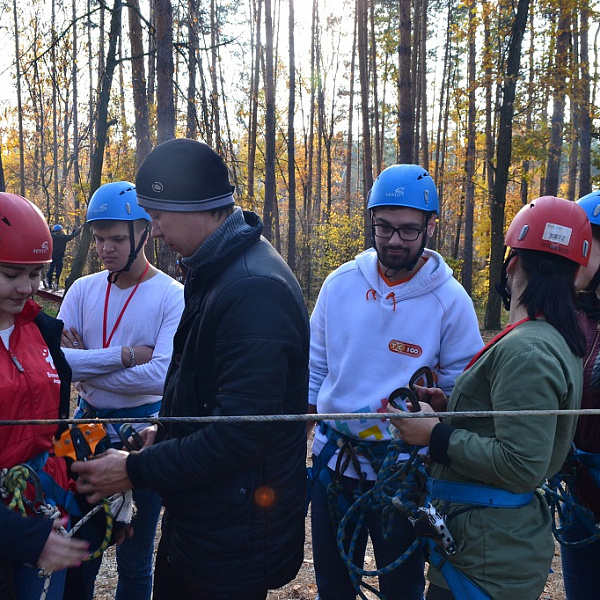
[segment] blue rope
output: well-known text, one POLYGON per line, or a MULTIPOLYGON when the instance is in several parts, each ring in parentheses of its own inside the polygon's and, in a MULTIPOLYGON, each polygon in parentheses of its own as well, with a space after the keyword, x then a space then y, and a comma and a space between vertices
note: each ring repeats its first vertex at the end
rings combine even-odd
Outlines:
POLYGON ((553 477, 548 479, 546 483, 541 486, 552 514, 552 529, 555 539, 563 546, 576 548, 585 546, 600 539, 600 523, 596 523, 596 519, 593 512, 580 504, 574 492, 575 484, 577 480, 576 461, 573 457, 567 457, 562 470, 553 477), (590 535, 584 539, 572 542, 566 539, 569 531, 573 529, 578 519, 583 524, 590 535))
POLYGON ((378 473, 374 486, 363 494, 359 487, 355 492, 355 499, 340 520, 338 517, 340 511, 338 497, 342 485, 332 482, 328 489, 329 506, 331 515, 339 524, 337 534, 337 546, 341 557, 348 569, 351 581, 360 598, 366 600, 362 588, 367 589, 379 598, 384 599, 383 595, 374 587, 363 581, 363 577, 376 577, 388 574, 405 562, 413 553, 422 547, 423 539, 418 537, 405 552, 390 564, 372 571, 358 567, 354 562, 356 546, 368 512, 381 510, 384 539, 389 539, 393 534, 395 524, 399 518, 418 517, 417 509, 420 501, 425 492, 426 473, 417 447, 410 447, 410 458, 404 462, 398 463, 398 454, 408 449, 400 442, 394 441, 388 448, 388 452, 378 473), (347 554, 343 544, 348 538, 348 530, 353 526, 347 554))

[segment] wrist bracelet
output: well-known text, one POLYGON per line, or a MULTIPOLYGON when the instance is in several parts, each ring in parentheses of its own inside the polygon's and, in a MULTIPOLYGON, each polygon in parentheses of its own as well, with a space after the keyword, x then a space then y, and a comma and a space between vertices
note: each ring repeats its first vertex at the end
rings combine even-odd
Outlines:
POLYGON ((130 357, 131 361, 130 362, 129 368, 131 368, 135 366, 135 356, 134 349, 133 347, 129 347, 130 357))

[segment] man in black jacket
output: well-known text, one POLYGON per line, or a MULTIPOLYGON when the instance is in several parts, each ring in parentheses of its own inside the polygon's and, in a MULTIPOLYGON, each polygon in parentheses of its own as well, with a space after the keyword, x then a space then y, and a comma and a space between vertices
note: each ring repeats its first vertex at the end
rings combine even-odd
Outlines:
MULTIPOLYGON (((220 157, 204 143, 179 138, 159 145, 140 167, 136 182, 138 201, 153 218, 152 234, 180 254, 188 272, 185 285, 186 306, 174 341, 173 358, 166 378, 162 416, 225 416, 291 414, 306 413, 309 340, 308 316, 299 286, 288 266, 261 234, 263 225, 258 215, 235 206, 226 166, 220 157)), ((78 488, 92 499, 133 487, 150 487, 160 494, 166 507, 155 571, 154 599, 264 600, 268 589, 280 587, 295 577, 303 559, 306 431, 304 422, 247 421, 185 422, 168 423, 158 432, 157 443, 136 454, 111 451, 106 457, 73 466, 84 477, 78 488)))

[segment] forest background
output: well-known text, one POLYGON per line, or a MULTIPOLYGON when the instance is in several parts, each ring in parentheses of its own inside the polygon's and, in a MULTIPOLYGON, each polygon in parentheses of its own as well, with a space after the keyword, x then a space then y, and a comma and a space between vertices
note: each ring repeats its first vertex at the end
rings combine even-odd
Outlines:
MULTIPOLYGON (((51 224, 59 223, 68 229, 84 223, 88 199, 103 182, 134 179, 137 167, 156 143, 183 136, 205 141, 226 159, 241 207, 257 211, 264 219, 264 234, 286 259, 300 281, 310 308, 326 274, 370 245, 370 229, 365 208, 368 191, 380 170, 393 163, 418 163, 430 171, 438 187, 442 209, 435 237, 429 245, 443 254, 475 302, 485 329, 501 328, 500 300, 493 290, 502 265, 504 226, 524 203, 545 194, 576 200, 599 184, 598 62, 599 2, 590 0, 279 0, 0 0, 0 189, 20 194, 36 203, 51 224)), ((66 254, 67 287, 80 275, 100 269, 86 229, 66 254)), ((151 260, 175 276, 175 256, 155 241, 151 260)))

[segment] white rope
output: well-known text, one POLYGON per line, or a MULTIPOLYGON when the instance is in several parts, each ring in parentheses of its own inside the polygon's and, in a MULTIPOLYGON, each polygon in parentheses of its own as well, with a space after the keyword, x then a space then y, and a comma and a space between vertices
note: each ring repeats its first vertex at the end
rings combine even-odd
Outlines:
POLYGON ((584 415, 593 415, 600 416, 600 409, 548 409, 542 410, 484 411, 469 411, 418 413, 403 412, 399 413, 343 413, 309 414, 246 415, 215 415, 199 417, 144 417, 110 418, 47 419, 23 420, 0 420, 0 426, 38 425, 92 423, 112 424, 135 423, 161 424, 168 423, 250 422, 322 421, 364 420, 369 419, 381 420, 388 418, 436 418, 459 417, 492 418, 517 417, 584 415))

